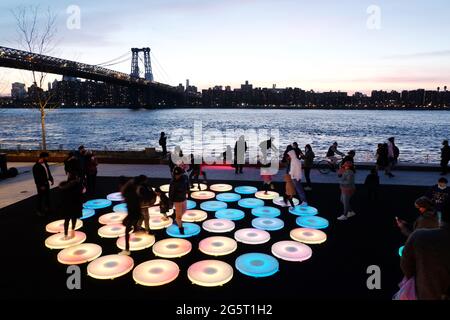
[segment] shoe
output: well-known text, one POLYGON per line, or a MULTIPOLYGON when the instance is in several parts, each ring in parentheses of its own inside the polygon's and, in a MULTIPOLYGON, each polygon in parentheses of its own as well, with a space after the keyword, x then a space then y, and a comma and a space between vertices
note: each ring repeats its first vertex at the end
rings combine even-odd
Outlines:
POLYGON ((118 254, 118 255, 125 256, 129 256, 130 255, 130 251, 124 250, 119 253, 118 254))
POLYGON ((304 190, 306 191, 310 191, 313 189, 310 187, 305 187, 304 190))
POLYGON ((346 217, 349 218, 350 218, 356 215, 357 214, 353 211, 350 211, 348 212, 346 217))
POLYGON ((337 220, 344 221, 348 219, 346 215, 342 215, 338 217, 337 220))
POLYGON ((184 235, 184 227, 179 227, 179 231, 181 235, 184 235))
POLYGON ((304 201, 299 205, 302 206, 308 206, 308 203, 305 201, 304 201))

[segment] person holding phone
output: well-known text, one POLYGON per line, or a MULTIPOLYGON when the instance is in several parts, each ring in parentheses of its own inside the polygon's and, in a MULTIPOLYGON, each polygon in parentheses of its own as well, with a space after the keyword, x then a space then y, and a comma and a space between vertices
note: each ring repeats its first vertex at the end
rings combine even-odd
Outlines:
POLYGON ((400 230, 404 235, 408 237, 411 233, 417 229, 433 229, 439 227, 439 223, 437 214, 436 214, 434 206, 431 200, 427 197, 419 197, 415 202, 415 206, 419 212, 419 217, 415 221, 412 227, 405 221, 396 217, 396 223, 400 230))

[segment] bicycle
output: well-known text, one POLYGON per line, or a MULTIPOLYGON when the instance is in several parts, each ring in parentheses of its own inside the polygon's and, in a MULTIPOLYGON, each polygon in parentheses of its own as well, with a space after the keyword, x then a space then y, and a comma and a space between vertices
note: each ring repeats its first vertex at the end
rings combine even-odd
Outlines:
POLYGON ((341 166, 343 158, 340 158, 336 164, 333 164, 330 159, 325 159, 318 162, 317 167, 320 173, 323 174, 327 174, 331 171, 336 172, 341 166))

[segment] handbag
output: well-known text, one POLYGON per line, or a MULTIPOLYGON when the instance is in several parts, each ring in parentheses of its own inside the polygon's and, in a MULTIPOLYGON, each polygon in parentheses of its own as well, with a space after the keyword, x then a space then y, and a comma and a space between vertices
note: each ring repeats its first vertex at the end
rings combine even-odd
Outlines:
POLYGON ((400 289, 395 295, 394 294, 393 300, 404 300, 402 301, 409 300, 417 300, 416 290, 415 285, 415 279, 416 278, 412 277, 408 280, 405 276, 399 285, 400 289))

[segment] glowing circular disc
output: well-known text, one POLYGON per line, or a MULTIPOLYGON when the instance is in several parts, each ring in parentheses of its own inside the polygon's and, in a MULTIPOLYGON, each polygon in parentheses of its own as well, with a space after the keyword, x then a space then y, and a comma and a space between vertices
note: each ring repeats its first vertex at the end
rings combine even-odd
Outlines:
POLYGON ((228 264, 224 262, 216 260, 203 260, 195 263, 188 268, 188 277, 191 282, 198 285, 208 287, 220 286, 228 282, 232 279, 233 275, 233 268, 228 264))
MULTIPOLYGON (((155 206, 148 208, 148 211, 150 216, 155 215, 161 215, 160 208, 159 206, 155 206)), ((173 215, 174 211, 173 209, 169 209, 167 213, 165 213, 169 216, 173 215)))
POLYGON ((210 188, 211 190, 217 192, 227 192, 232 190, 234 188, 231 185, 227 184, 214 184, 210 186, 210 188))
POLYGON ((249 195, 250 194, 254 194, 258 191, 256 187, 248 186, 239 186, 234 189, 235 192, 239 194, 249 195))
POLYGON ((127 213, 123 212, 114 212, 106 214, 100 216, 98 220, 100 224, 106 225, 113 224, 117 224, 122 223, 123 219, 127 216, 127 213))
POLYGON ((237 242, 233 239, 227 237, 217 236, 206 238, 199 242, 199 250, 204 253, 208 255, 217 256, 221 256, 229 254, 233 252, 237 249, 237 242))
POLYGON ((165 184, 160 186, 160 190, 163 192, 169 192, 170 186, 170 184, 165 184))
POLYGON ((54 234, 48 237, 45 241, 45 245, 47 248, 54 249, 62 249, 66 248, 83 243, 86 239, 86 234, 82 232, 79 231, 75 231, 75 235, 72 239, 64 240, 64 233, 60 233, 54 234))
POLYGON ((216 218, 221 219, 226 219, 235 221, 243 219, 245 216, 245 215, 244 211, 237 209, 223 209, 216 211, 215 216, 216 218))
POLYGON ((126 214, 127 210, 127 205, 126 203, 123 203, 116 205, 113 207, 113 211, 116 212, 125 212, 126 214))
MULTIPOLYGON (((279 197, 274 199, 273 198, 273 203, 279 206, 284 207, 290 207, 289 201, 288 203, 285 203, 283 197, 279 197)), ((295 198, 293 198, 294 205, 297 206, 300 204, 299 200, 295 198)))
POLYGON ((292 230, 291 229, 290 235, 291 239, 300 242, 307 244, 319 244, 323 243, 327 240, 327 236, 323 231, 315 229, 307 228, 297 228, 292 230))
POLYGON ((261 244, 268 242, 270 239, 270 234, 266 231, 253 228, 244 228, 246 229, 241 229, 235 232, 234 237, 238 242, 241 242, 246 244, 250 244, 254 245, 261 244))
POLYGON ((253 277, 267 277, 272 275, 279 271, 279 264, 277 260, 273 257, 269 255, 260 253, 248 253, 240 256, 236 259, 235 264, 236 269, 243 274, 253 277))
POLYGON ((95 215, 95 210, 91 209, 84 209, 86 208, 82 209, 82 216, 83 217, 79 218, 83 220, 89 218, 95 215))
MULTIPOLYGON (((46 225, 46 231, 50 233, 59 233, 64 232, 64 220, 57 220, 46 225)), ((82 228, 83 224, 83 222, 79 219, 77 219, 75 226, 75 230, 82 228)), ((69 230, 71 227, 71 222, 69 222, 69 230)))
POLYGON ((171 261, 162 259, 155 259, 139 264, 133 271, 133 278, 136 283, 146 286, 160 286, 169 283, 173 281, 178 277, 179 273, 179 268, 177 264, 171 261))
POLYGON ((90 243, 81 244, 69 247, 59 252, 57 256, 57 260, 62 264, 71 265, 76 265, 86 263, 93 260, 98 258, 102 254, 102 249, 99 245, 90 243))
POLYGON ((192 192, 203 191, 208 189, 207 185, 205 184, 200 184, 200 189, 199 189, 197 184, 195 183, 193 188, 190 188, 191 193, 192 192))
POLYGON ((314 216, 318 214, 318 210, 316 208, 309 206, 295 206, 294 208, 290 209, 289 210, 290 213, 299 216, 314 216))
POLYGON ((257 217, 261 217, 272 218, 278 217, 281 213, 281 211, 277 208, 265 206, 260 207, 254 208, 252 210, 252 214, 257 217))
POLYGON ((117 238, 125 235, 125 228, 126 227, 121 224, 108 224, 110 225, 105 225, 98 229, 98 235, 103 238, 117 238))
POLYGON ((177 238, 170 238, 162 240, 155 243, 152 248, 154 255, 165 258, 178 258, 188 254, 192 249, 192 245, 188 240, 177 238))
POLYGON ((297 226, 298 224, 300 227, 316 229, 323 229, 328 228, 329 224, 328 220, 325 219, 317 216, 301 216, 296 219, 297 226))
POLYGON ((221 193, 216 196, 216 198, 218 201, 229 202, 233 202, 238 201, 242 198, 241 197, 239 194, 233 193, 221 193))
POLYGON ((225 219, 212 219, 205 221, 202 225, 203 229, 209 232, 216 233, 224 233, 232 231, 235 227, 235 223, 233 221, 225 219))
POLYGON ((227 203, 220 201, 207 201, 202 203, 201 203, 200 207, 202 210, 209 211, 216 211, 227 208, 227 203))
POLYGON ((194 199, 201 200, 207 200, 215 198, 215 193, 211 191, 197 191, 191 193, 191 197, 194 199))
POLYGON ((266 195, 265 192, 266 191, 258 191, 255 195, 256 198, 266 200, 272 200, 279 197, 279 193, 272 191, 268 191, 266 195))
POLYGON ((89 263, 87 267, 88 276, 97 279, 113 279, 117 278, 126 274, 132 270, 134 266, 134 262, 132 258, 128 256, 122 255, 108 255, 99 258, 89 263))
POLYGON ((108 195, 107 194, 107 199, 111 201, 124 201, 124 199, 121 193, 122 192, 114 192, 116 193, 112 193, 108 195))
MULTIPOLYGON (((153 230, 160 230, 168 227, 173 224, 173 219, 171 218, 169 218, 166 220, 163 219, 163 215, 153 215, 149 217, 149 221, 150 229, 153 230)), ((145 228, 145 222, 143 221, 141 225, 142 228, 145 228)))
POLYGON ((195 208, 197 204, 196 203, 195 201, 191 200, 187 200, 186 203, 187 201, 186 206, 186 210, 190 210, 195 208))
POLYGON ((253 227, 261 230, 274 231, 282 229, 284 227, 284 223, 281 219, 275 218, 271 218, 259 217, 261 218, 256 218, 252 220, 252 225, 253 227))
POLYGON ((247 198, 239 200, 238 205, 244 208, 249 208, 254 209, 252 208, 260 207, 264 206, 264 201, 260 199, 252 198, 247 198))
POLYGON ((180 230, 178 226, 175 224, 172 225, 166 229, 166 232, 169 236, 179 238, 187 238, 195 236, 199 234, 201 230, 201 229, 198 225, 191 223, 182 223, 184 230, 184 234, 180 234, 180 230))
POLYGON ((202 210, 187 210, 182 217, 182 221, 187 222, 199 222, 203 221, 207 219, 207 212, 206 212, 202 210))
POLYGON ((399 256, 402 257, 404 249, 405 246, 401 246, 398 251, 399 256))
POLYGON ((101 209, 109 207, 113 203, 109 200, 105 199, 96 199, 94 200, 90 200, 86 202, 83 204, 83 208, 88 209, 101 209))
POLYGON ((294 241, 281 241, 272 245, 271 251, 274 256, 287 261, 294 261, 299 262, 307 260, 312 256, 312 249, 308 245, 294 241))
MULTIPOLYGON (((155 242, 155 237, 152 235, 150 235, 145 232, 136 232, 138 233, 134 233, 130 234, 129 245, 129 247, 130 251, 134 251, 143 250, 152 246, 155 242)), ((125 250, 125 236, 121 236, 123 237, 118 238, 116 243, 117 247, 121 249, 121 250, 125 250)))

